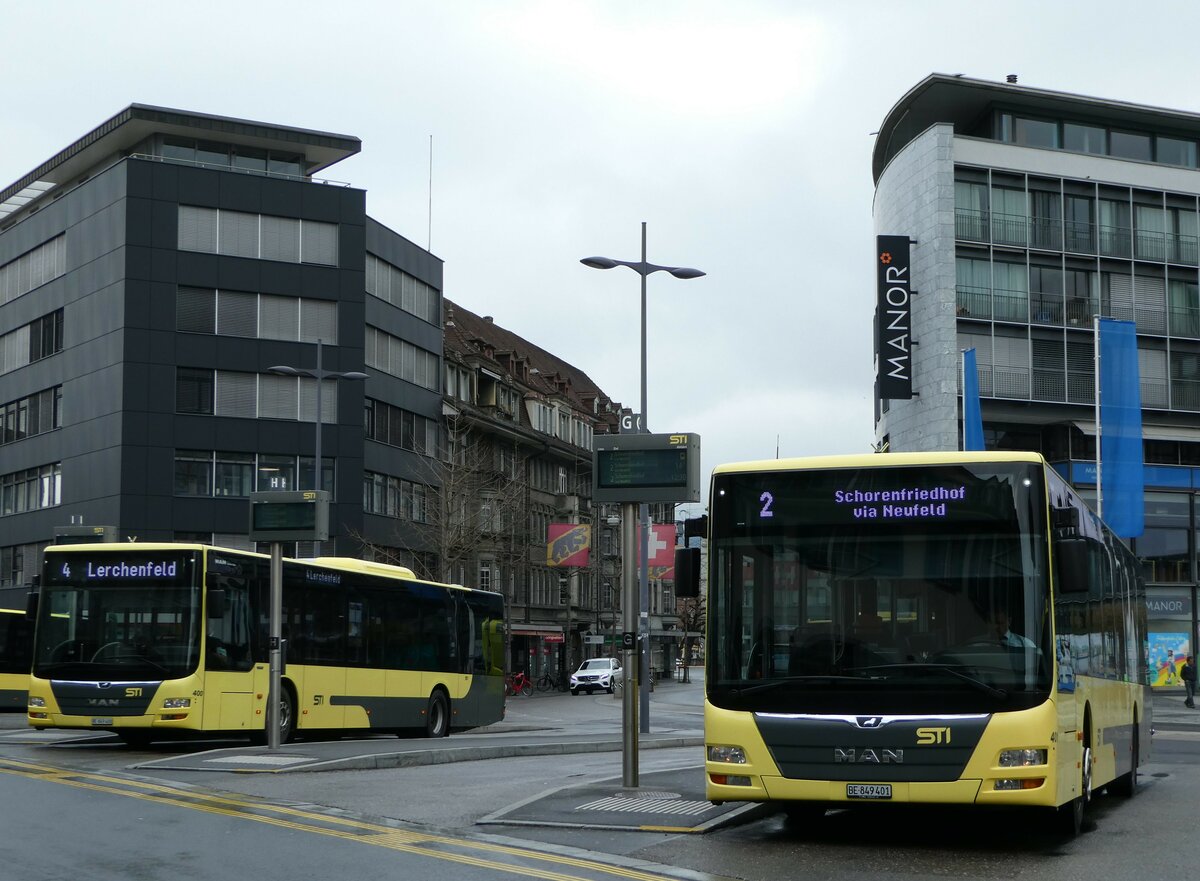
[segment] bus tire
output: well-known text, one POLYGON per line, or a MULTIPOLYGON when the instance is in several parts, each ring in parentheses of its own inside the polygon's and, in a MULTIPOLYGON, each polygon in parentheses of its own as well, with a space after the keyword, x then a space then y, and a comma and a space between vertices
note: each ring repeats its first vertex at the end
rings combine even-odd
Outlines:
POLYGON ((290 683, 285 681, 281 687, 279 714, 280 733, 279 742, 282 744, 291 743, 295 736, 297 720, 296 715, 296 699, 295 694, 290 683))
POLYGON ((1086 721, 1084 732, 1083 750, 1081 760, 1079 794, 1069 802, 1062 806, 1064 831, 1073 838, 1080 835, 1082 831, 1084 818, 1091 795, 1092 771, 1092 753, 1090 745, 1090 720, 1085 717, 1086 721))
POLYGON ((450 717, 449 704, 445 692, 439 689, 431 694, 427 707, 425 725, 425 736, 429 738, 438 738, 448 736, 450 728, 450 717))
POLYGON ((1133 728, 1131 742, 1131 768, 1128 773, 1116 779, 1111 785, 1111 789, 1115 794, 1125 798, 1131 798, 1135 796, 1137 791, 1137 779, 1140 749, 1138 720, 1135 715, 1133 722, 1133 728))

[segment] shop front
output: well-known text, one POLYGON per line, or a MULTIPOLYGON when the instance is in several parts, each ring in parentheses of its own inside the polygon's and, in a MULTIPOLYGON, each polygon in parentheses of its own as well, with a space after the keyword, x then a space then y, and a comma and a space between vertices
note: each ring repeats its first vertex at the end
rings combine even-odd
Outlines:
POLYGON ((1147 588, 1148 654, 1150 685, 1161 688, 1181 688, 1180 670, 1188 654, 1193 652, 1195 627, 1193 614, 1195 589, 1193 585, 1153 586, 1147 588))

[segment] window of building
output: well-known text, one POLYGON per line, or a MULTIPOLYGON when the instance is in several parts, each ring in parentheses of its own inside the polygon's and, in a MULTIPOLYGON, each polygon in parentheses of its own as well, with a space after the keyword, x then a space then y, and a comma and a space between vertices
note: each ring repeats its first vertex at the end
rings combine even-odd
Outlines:
POLYGON ((66 270, 66 256, 65 235, 60 235, 0 266, 0 306, 65 274, 66 270))
POLYGON ((61 427, 61 402, 62 386, 57 386, 8 403, 0 407, 0 444, 6 444, 42 434, 61 427))
POLYGON ((1131 218, 1131 208, 1128 202, 1114 199, 1101 199, 1099 205, 1099 250, 1102 255, 1128 258, 1132 255, 1131 242, 1132 223, 1131 218))
POLYGON ((1189 337, 1200 337, 1200 289, 1194 280, 1171 277, 1168 281, 1167 291, 1168 297, 1169 327, 1171 335, 1189 337))
POLYGON ((998 261, 993 264, 993 316, 995 320, 1025 323, 1029 322, 1028 276, 1026 266, 1022 263, 1014 263, 998 261))
POLYGON ((248 497, 254 488, 255 456, 251 453, 218 452, 215 453, 214 494, 219 497, 248 497))
POLYGON ((0 515, 17 514, 57 506, 61 503, 61 463, 54 463, 0 475, 0 515))
POLYGON ((214 411, 214 371, 206 368, 192 368, 178 367, 176 373, 176 413, 206 414, 211 415, 214 411))
POLYGON ((1157 136, 1156 141, 1156 161, 1160 163, 1185 166, 1191 168, 1197 167, 1197 145, 1195 141, 1164 136, 1157 136))
POLYGON ((213 455, 211 451, 177 450, 175 456, 174 494, 178 496, 211 496, 213 492, 213 455))
POLYGON ((394 337, 379 329, 368 325, 365 334, 365 365, 434 391, 439 389, 439 359, 437 355, 400 338, 394 337))
POLYGON ((337 265, 337 224, 193 206, 179 205, 177 246, 181 250, 294 262, 337 265))
POLYGON ((257 491, 293 491, 299 489, 296 479, 297 469, 297 460, 295 456, 287 456, 260 454, 258 458, 257 473, 257 491))
POLYGON ((1109 135, 1109 154, 1116 157, 1148 162, 1153 159, 1151 135, 1142 133, 1112 130, 1109 135))
POLYGON ((1063 126, 1063 147, 1070 151, 1101 155, 1106 153, 1106 128, 1077 123, 1066 122, 1063 126))
POLYGON ((1027 226, 1026 195, 1023 190, 1010 187, 992 187, 992 202, 993 208, 991 217, 993 241, 998 244, 1024 246, 1027 242, 1027 226))
POLYGON ((428 322, 440 326, 441 322, 441 295, 439 290, 379 258, 372 254, 367 254, 366 265, 366 292, 428 322))
POLYGON ((1151 349, 1139 344, 1138 353, 1141 404, 1145 408, 1160 408, 1165 409, 1169 407, 1169 387, 1167 369, 1167 353, 1160 349, 1151 349))

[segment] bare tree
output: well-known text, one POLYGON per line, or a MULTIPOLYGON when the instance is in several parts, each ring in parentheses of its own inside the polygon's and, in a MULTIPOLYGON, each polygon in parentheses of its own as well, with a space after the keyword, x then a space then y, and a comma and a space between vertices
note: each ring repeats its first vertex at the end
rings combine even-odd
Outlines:
MULTIPOLYGON (((447 418, 443 456, 438 460, 428 460, 428 472, 421 481, 430 488, 421 498, 412 500, 407 519, 416 520, 430 540, 432 555, 413 555, 410 562, 419 577, 446 582, 456 581, 461 573, 470 586, 479 587, 477 560, 490 558, 503 572, 528 562, 529 524, 526 461, 520 454, 517 441, 487 432, 461 416, 447 418)), ((378 560, 395 557, 389 548, 362 541, 378 560)), ((487 584, 489 588, 505 594, 504 585, 487 584)))
POLYGON ((689 663, 691 656, 691 644, 694 637, 687 635, 693 632, 704 632, 706 625, 706 598, 702 595, 677 600, 676 609, 680 624, 685 634, 683 642, 683 682, 690 682, 690 674, 689 663))

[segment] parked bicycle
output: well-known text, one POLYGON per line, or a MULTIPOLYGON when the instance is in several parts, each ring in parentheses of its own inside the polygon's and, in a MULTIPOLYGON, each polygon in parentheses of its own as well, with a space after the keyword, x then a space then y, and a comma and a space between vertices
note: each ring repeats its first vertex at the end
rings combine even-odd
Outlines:
POLYGON ((543 692, 553 690, 558 690, 559 686, 558 680, 554 678, 550 670, 546 670, 543 674, 537 681, 536 686, 539 692, 543 692))
POLYGON ((505 681, 505 691, 506 695, 513 695, 520 694, 526 696, 532 695, 533 687, 531 680, 523 671, 516 671, 508 676, 505 681))

